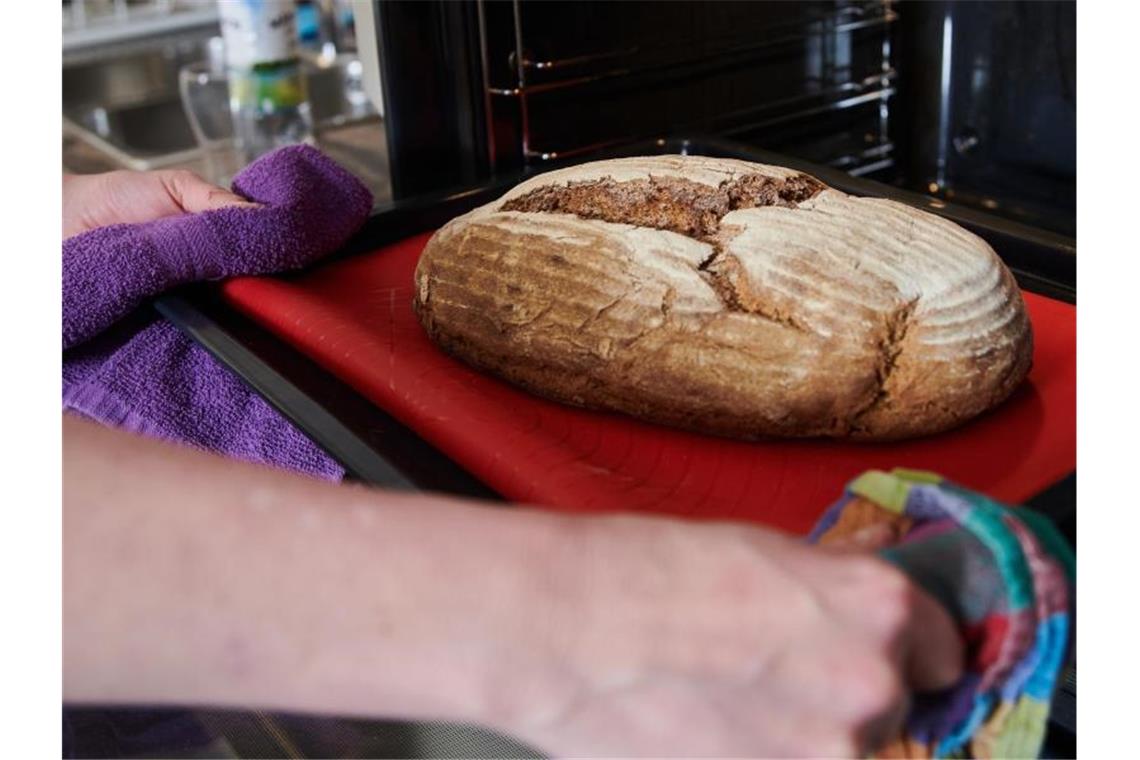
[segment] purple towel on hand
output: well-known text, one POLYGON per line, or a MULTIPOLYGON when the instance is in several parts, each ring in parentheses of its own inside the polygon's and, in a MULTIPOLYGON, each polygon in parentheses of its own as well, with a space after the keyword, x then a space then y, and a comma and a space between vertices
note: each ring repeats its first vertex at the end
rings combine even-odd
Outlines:
POLYGON ((264 205, 259 208, 229 208, 159 219, 144 224, 107 226, 69 238, 63 245, 64 408, 113 426, 189 444, 245 460, 275 465, 331 479, 344 475, 339 465, 186 336, 153 314, 135 311, 149 298, 189 282, 297 269, 335 251, 364 223, 372 207, 371 193, 351 174, 310 146, 287 146, 261 158, 241 172, 233 181, 234 192, 264 205))
POLYGON ((280 149, 252 163, 234 179, 232 190, 250 200, 265 204, 263 208, 236 207, 157 219, 147 223, 112 225, 83 233, 63 241, 63 349, 70 348, 100 333, 149 298, 185 283, 238 276, 281 272, 305 266, 337 249, 359 228, 370 212, 373 197, 358 179, 312 147, 300 145, 280 149))

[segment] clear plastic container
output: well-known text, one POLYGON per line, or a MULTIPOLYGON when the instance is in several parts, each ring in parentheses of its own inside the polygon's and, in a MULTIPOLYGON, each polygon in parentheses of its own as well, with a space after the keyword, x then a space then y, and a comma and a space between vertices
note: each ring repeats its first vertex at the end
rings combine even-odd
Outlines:
POLYGON ((225 44, 225 60, 235 147, 242 160, 247 162, 280 146, 313 141, 313 121, 298 49, 294 0, 218 0, 219 15, 225 44))

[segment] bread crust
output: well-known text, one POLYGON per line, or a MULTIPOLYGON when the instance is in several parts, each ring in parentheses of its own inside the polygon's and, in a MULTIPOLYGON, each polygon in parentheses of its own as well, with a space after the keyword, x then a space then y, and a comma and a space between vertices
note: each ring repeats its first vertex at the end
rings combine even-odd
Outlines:
POLYGON ((540 395, 565 403, 628 414, 644 420, 711 434, 741 438, 822 436, 885 440, 925 435, 952 428, 1004 401, 1029 372, 1033 336, 1020 292, 1008 270, 984 241, 951 222, 889 200, 851 197, 787 168, 705 157, 667 156, 596 162, 536 176, 493 202, 449 222, 430 239, 416 268, 414 308, 428 335, 447 352, 540 395))

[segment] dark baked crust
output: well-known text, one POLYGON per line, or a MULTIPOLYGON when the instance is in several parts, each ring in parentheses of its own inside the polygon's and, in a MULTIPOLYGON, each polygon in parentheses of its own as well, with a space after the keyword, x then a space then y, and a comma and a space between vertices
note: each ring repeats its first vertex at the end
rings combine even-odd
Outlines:
POLYGON ((722 182, 718 188, 684 179, 652 177, 619 182, 609 178, 573 183, 563 186, 546 185, 504 202, 499 210, 535 213, 569 213, 580 217, 671 231, 705 241, 712 240, 718 231, 721 219, 732 210, 779 205, 791 207, 817 194, 825 187, 815 179, 802 174, 786 179, 774 178, 760 174, 748 174, 722 182))

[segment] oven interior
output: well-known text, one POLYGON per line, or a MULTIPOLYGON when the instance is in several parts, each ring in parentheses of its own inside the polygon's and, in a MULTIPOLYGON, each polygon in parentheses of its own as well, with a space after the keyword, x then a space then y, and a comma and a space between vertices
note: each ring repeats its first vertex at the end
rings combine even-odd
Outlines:
POLYGON ((586 158, 639 140, 698 136, 727 138, 937 197, 1068 236, 1075 236, 1075 2, 899 2, 895 0, 834 0, 830 2, 550 2, 481 0, 464 4, 377 2, 375 10, 394 189, 397 197, 464 184, 562 159, 586 158))

